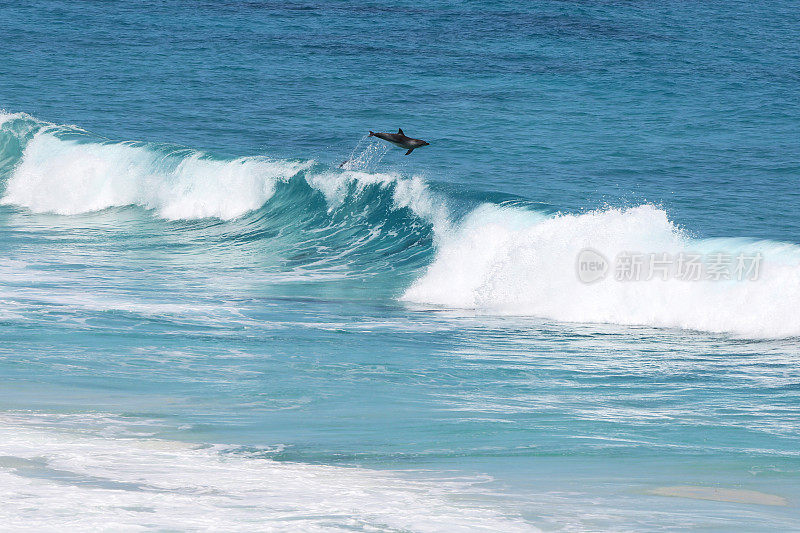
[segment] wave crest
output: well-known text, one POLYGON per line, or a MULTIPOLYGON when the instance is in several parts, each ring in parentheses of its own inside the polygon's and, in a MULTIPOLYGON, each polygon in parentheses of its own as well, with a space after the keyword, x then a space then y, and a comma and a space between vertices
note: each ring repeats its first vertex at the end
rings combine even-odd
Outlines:
POLYGON ((495 313, 533 316, 571 322, 590 322, 669 327, 736 334, 748 337, 800 337, 800 322, 796 318, 795 309, 800 299, 800 247, 786 244, 732 239, 695 240, 690 238, 670 221, 663 210, 649 205, 626 209, 610 209, 578 215, 562 215, 550 218, 525 210, 484 205, 474 211, 451 232, 442 238, 434 260, 426 272, 407 289, 401 299, 410 302, 474 309, 495 313), (609 276, 595 284, 582 283, 576 274, 575 265, 578 254, 585 248, 595 249, 612 259, 622 252, 659 253, 702 252, 761 253, 763 257, 760 278, 754 281, 687 281, 675 279, 623 282, 609 276))
POLYGON ((276 161, 261 157, 247 157, 231 160, 216 160, 200 152, 185 150, 155 151, 134 143, 101 143, 62 139, 46 131, 35 134, 25 148, 7 183, 3 203, 26 207, 32 211, 71 215, 122 206, 135 205, 154 210, 165 219, 189 219, 215 217, 226 220, 238 217, 261 206, 274 194, 277 183, 288 179, 311 166, 313 162, 276 161))

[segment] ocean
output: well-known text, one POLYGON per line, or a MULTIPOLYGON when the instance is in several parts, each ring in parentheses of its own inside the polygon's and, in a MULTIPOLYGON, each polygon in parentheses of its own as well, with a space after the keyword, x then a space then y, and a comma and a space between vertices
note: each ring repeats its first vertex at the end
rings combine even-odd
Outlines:
POLYGON ((0 529, 11 531, 800 531, 800 12, 794 2, 603 2, 145 1, 136 3, 39 1, 0 4, 0 500, 0 529), (398 130, 431 143, 410 154, 366 134, 398 130))

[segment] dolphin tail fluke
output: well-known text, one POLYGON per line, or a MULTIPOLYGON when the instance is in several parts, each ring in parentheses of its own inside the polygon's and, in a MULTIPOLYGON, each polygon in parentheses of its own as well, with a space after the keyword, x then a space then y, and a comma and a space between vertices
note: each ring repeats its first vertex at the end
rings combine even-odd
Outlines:
POLYGON ((369 136, 370 137, 375 136, 375 133, 374 132, 370 130, 369 133, 368 137, 369 136))
POLYGON ((412 148, 408 150, 405 155, 407 155, 411 154, 414 149, 415 148, 412 148))

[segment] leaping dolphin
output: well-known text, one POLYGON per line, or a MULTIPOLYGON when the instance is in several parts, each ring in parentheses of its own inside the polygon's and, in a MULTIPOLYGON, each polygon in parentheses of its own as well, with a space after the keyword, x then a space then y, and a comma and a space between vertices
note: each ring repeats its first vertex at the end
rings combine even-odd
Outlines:
POLYGON ((398 129, 398 133, 376 133, 372 131, 369 132, 369 137, 373 136, 391 143, 397 146, 408 150, 405 155, 411 154, 413 150, 420 147, 429 145, 429 143, 420 139, 417 139, 408 137, 404 134, 402 129, 398 129))

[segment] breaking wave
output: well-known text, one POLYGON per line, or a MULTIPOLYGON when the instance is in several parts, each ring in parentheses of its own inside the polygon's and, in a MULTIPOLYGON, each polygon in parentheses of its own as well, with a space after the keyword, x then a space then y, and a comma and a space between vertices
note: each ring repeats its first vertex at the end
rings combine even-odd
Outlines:
POLYGON ((291 248, 293 259, 311 264, 340 262, 386 277, 403 272, 395 292, 400 300, 417 305, 470 309, 488 313, 533 316, 554 320, 682 328, 756 338, 800 336, 800 323, 794 311, 800 302, 800 247, 794 244, 738 239, 695 239, 676 226, 661 207, 646 205, 625 209, 612 208, 580 214, 548 214, 529 207, 521 200, 512 205, 484 200, 470 200, 445 193, 421 178, 373 170, 383 153, 370 144, 339 170, 310 160, 282 160, 259 156, 228 159, 173 145, 105 140, 73 126, 53 125, 23 114, 1 114, 0 119, 0 190, 2 203, 40 213, 75 215, 134 205, 169 221, 215 219, 225 222, 217 234, 233 243, 258 241, 266 246, 291 248), (580 282, 575 269, 577 254, 589 247, 612 259, 625 252, 675 255, 686 252, 760 255, 763 260, 756 280, 686 281, 672 278, 622 282, 610 275, 594 284, 580 282))
POLYGON ((473 211, 453 230, 442 237, 433 264, 405 292, 401 299, 411 302, 477 309, 497 313, 534 316, 573 322, 595 322, 680 328, 753 337, 786 337, 800 335, 800 323, 794 310, 800 302, 800 247, 789 244, 741 239, 692 239, 670 221, 663 210, 650 205, 627 209, 609 209, 577 215, 544 216, 538 213, 484 204, 473 211), (576 273, 576 261, 581 251, 588 248, 599 251, 607 258, 614 258, 623 253, 675 257, 682 253, 705 257, 761 257, 757 279, 744 278, 691 280, 643 276, 637 281, 618 280, 612 273, 595 283, 583 283, 576 273))

